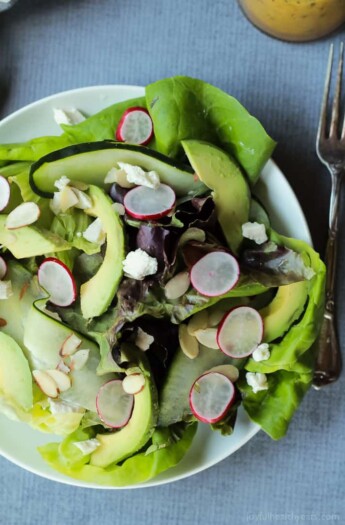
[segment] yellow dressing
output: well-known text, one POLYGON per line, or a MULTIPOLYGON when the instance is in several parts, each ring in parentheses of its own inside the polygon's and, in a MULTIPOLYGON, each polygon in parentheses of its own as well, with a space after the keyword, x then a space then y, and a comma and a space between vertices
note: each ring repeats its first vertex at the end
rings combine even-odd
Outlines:
POLYGON ((323 36, 338 28, 341 24, 345 22, 345 0, 239 0, 239 3, 247 17, 260 29, 280 39, 295 41, 303 41, 312 40, 323 36))

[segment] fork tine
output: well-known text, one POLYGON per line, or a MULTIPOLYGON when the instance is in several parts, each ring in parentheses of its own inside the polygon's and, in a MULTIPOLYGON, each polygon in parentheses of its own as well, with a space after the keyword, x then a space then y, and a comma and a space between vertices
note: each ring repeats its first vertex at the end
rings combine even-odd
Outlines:
POLYGON ((334 46, 331 43, 329 54, 325 84, 320 116, 319 124, 318 128, 317 137, 317 144, 319 144, 320 138, 326 136, 327 109, 327 106, 329 94, 331 78, 334 46))
POLYGON ((336 83, 335 94, 332 106, 332 112, 330 128, 330 137, 338 137, 339 121, 340 113, 341 91, 342 78, 343 64, 343 54, 344 46, 343 41, 340 46, 339 58, 336 83))

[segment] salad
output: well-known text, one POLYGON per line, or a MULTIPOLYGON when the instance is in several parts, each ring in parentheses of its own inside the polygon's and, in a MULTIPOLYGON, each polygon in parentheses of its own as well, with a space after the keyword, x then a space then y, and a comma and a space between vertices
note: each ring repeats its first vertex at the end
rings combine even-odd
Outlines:
POLYGON ((102 485, 125 486, 143 482, 176 465, 190 448, 198 425, 207 425, 230 440, 239 406, 275 440, 284 436, 294 412, 311 384, 315 356, 312 348, 323 309, 325 268, 317 253, 305 242, 280 235, 272 228, 268 212, 255 196, 255 183, 276 145, 257 121, 232 97, 213 86, 189 77, 172 77, 146 86, 145 96, 118 103, 86 118, 76 109, 56 108, 54 117, 63 130, 61 135, 35 138, 25 143, 0 145, 0 412, 40 430, 61 436, 60 441, 38 447, 42 457, 54 469, 73 478, 102 485))

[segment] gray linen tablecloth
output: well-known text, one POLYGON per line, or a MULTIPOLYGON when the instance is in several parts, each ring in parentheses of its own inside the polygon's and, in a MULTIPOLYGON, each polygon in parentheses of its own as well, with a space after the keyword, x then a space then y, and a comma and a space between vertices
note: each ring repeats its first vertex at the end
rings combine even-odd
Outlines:
MULTIPOLYGON (((70 0, 20 0, 11 10, 0 15, 0 80, 2 117, 39 98, 70 88, 103 84, 129 84, 144 85, 156 79, 177 74, 185 74, 209 81, 239 98, 246 107, 262 121, 270 133, 279 143, 274 157, 283 170, 298 196, 309 222, 316 247, 323 251, 327 227, 328 198, 330 185, 328 176, 313 151, 329 43, 341 41, 343 31, 316 43, 290 44, 271 39, 253 28, 243 16, 234 0, 70 0)), ((0 523, 8 525, 117 524, 129 525, 202 524, 283 523, 345 523, 344 484, 345 381, 343 376, 338 383, 320 392, 310 391, 292 422, 287 437, 275 443, 261 431, 245 446, 218 465, 198 475, 170 485, 136 491, 101 491, 73 488, 43 479, 21 469, 4 459, 0 459, 0 523)), ((345 253, 344 244, 340 247, 338 292, 340 341, 345 347, 345 316, 344 289, 345 253)), ((342 221, 341 240, 345 237, 342 221)))

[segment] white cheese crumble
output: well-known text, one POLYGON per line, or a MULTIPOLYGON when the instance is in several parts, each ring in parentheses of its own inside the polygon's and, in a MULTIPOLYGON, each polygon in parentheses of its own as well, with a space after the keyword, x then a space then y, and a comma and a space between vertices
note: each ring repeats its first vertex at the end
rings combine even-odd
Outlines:
POLYGON ((0 281, 0 300, 5 300, 9 298, 9 297, 13 295, 12 286, 11 281, 0 281))
POLYGON ((66 403, 63 401, 54 401, 53 399, 49 398, 48 397, 48 402, 50 411, 52 415, 60 414, 73 413, 80 413, 84 412, 84 410, 66 403))
POLYGON ((90 242, 102 245, 105 241, 106 237, 106 234, 103 228, 102 222, 101 222, 100 218, 98 218, 93 221, 83 233, 83 237, 90 242))
POLYGON ((154 341, 154 337, 151 335, 147 333, 139 327, 138 329, 136 338, 135 343, 136 346, 143 351, 147 351, 151 345, 154 341))
POLYGON ((252 354, 252 358, 257 362, 263 361, 269 359, 270 355, 269 346, 267 343, 262 343, 256 348, 252 354))
POLYGON ((85 120, 84 115, 80 111, 75 108, 71 108, 66 110, 59 108, 53 108, 54 120, 59 125, 65 124, 63 125, 74 125, 79 123, 85 120))
POLYGON ((57 180, 55 181, 54 186, 60 191, 61 191, 67 186, 68 186, 71 181, 66 176, 62 176, 57 180))
POLYGON ((122 262, 125 275, 128 277, 138 280, 142 280, 145 276, 156 274, 158 267, 158 263, 156 258, 150 256, 143 250, 139 248, 137 250, 129 252, 126 257, 124 261, 122 262))
POLYGON ((153 189, 157 189, 160 184, 160 180, 158 174, 154 171, 145 172, 142 168, 138 166, 134 166, 128 163, 118 162, 120 169, 124 171, 126 175, 128 182, 132 183, 136 185, 140 185, 148 187, 153 189))
POLYGON ((97 449, 100 444, 100 442, 95 438, 87 440, 78 442, 73 442, 74 445, 85 455, 91 454, 93 452, 97 449))
POLYGON ((247 238, 256 242, 256 244, 261 244, 267 241, 268 239, 265 228, 265 225, 260 223, 254 222, 249 222, 242 224, 242 233, 243 237, 247 238))
POLYGON ((261 373, 246 372, 246 380, 248 385, 252 387, 253 392, 256 393, 263 390, 267 390, 268 388, 267 378, 265 374, 261 373))

